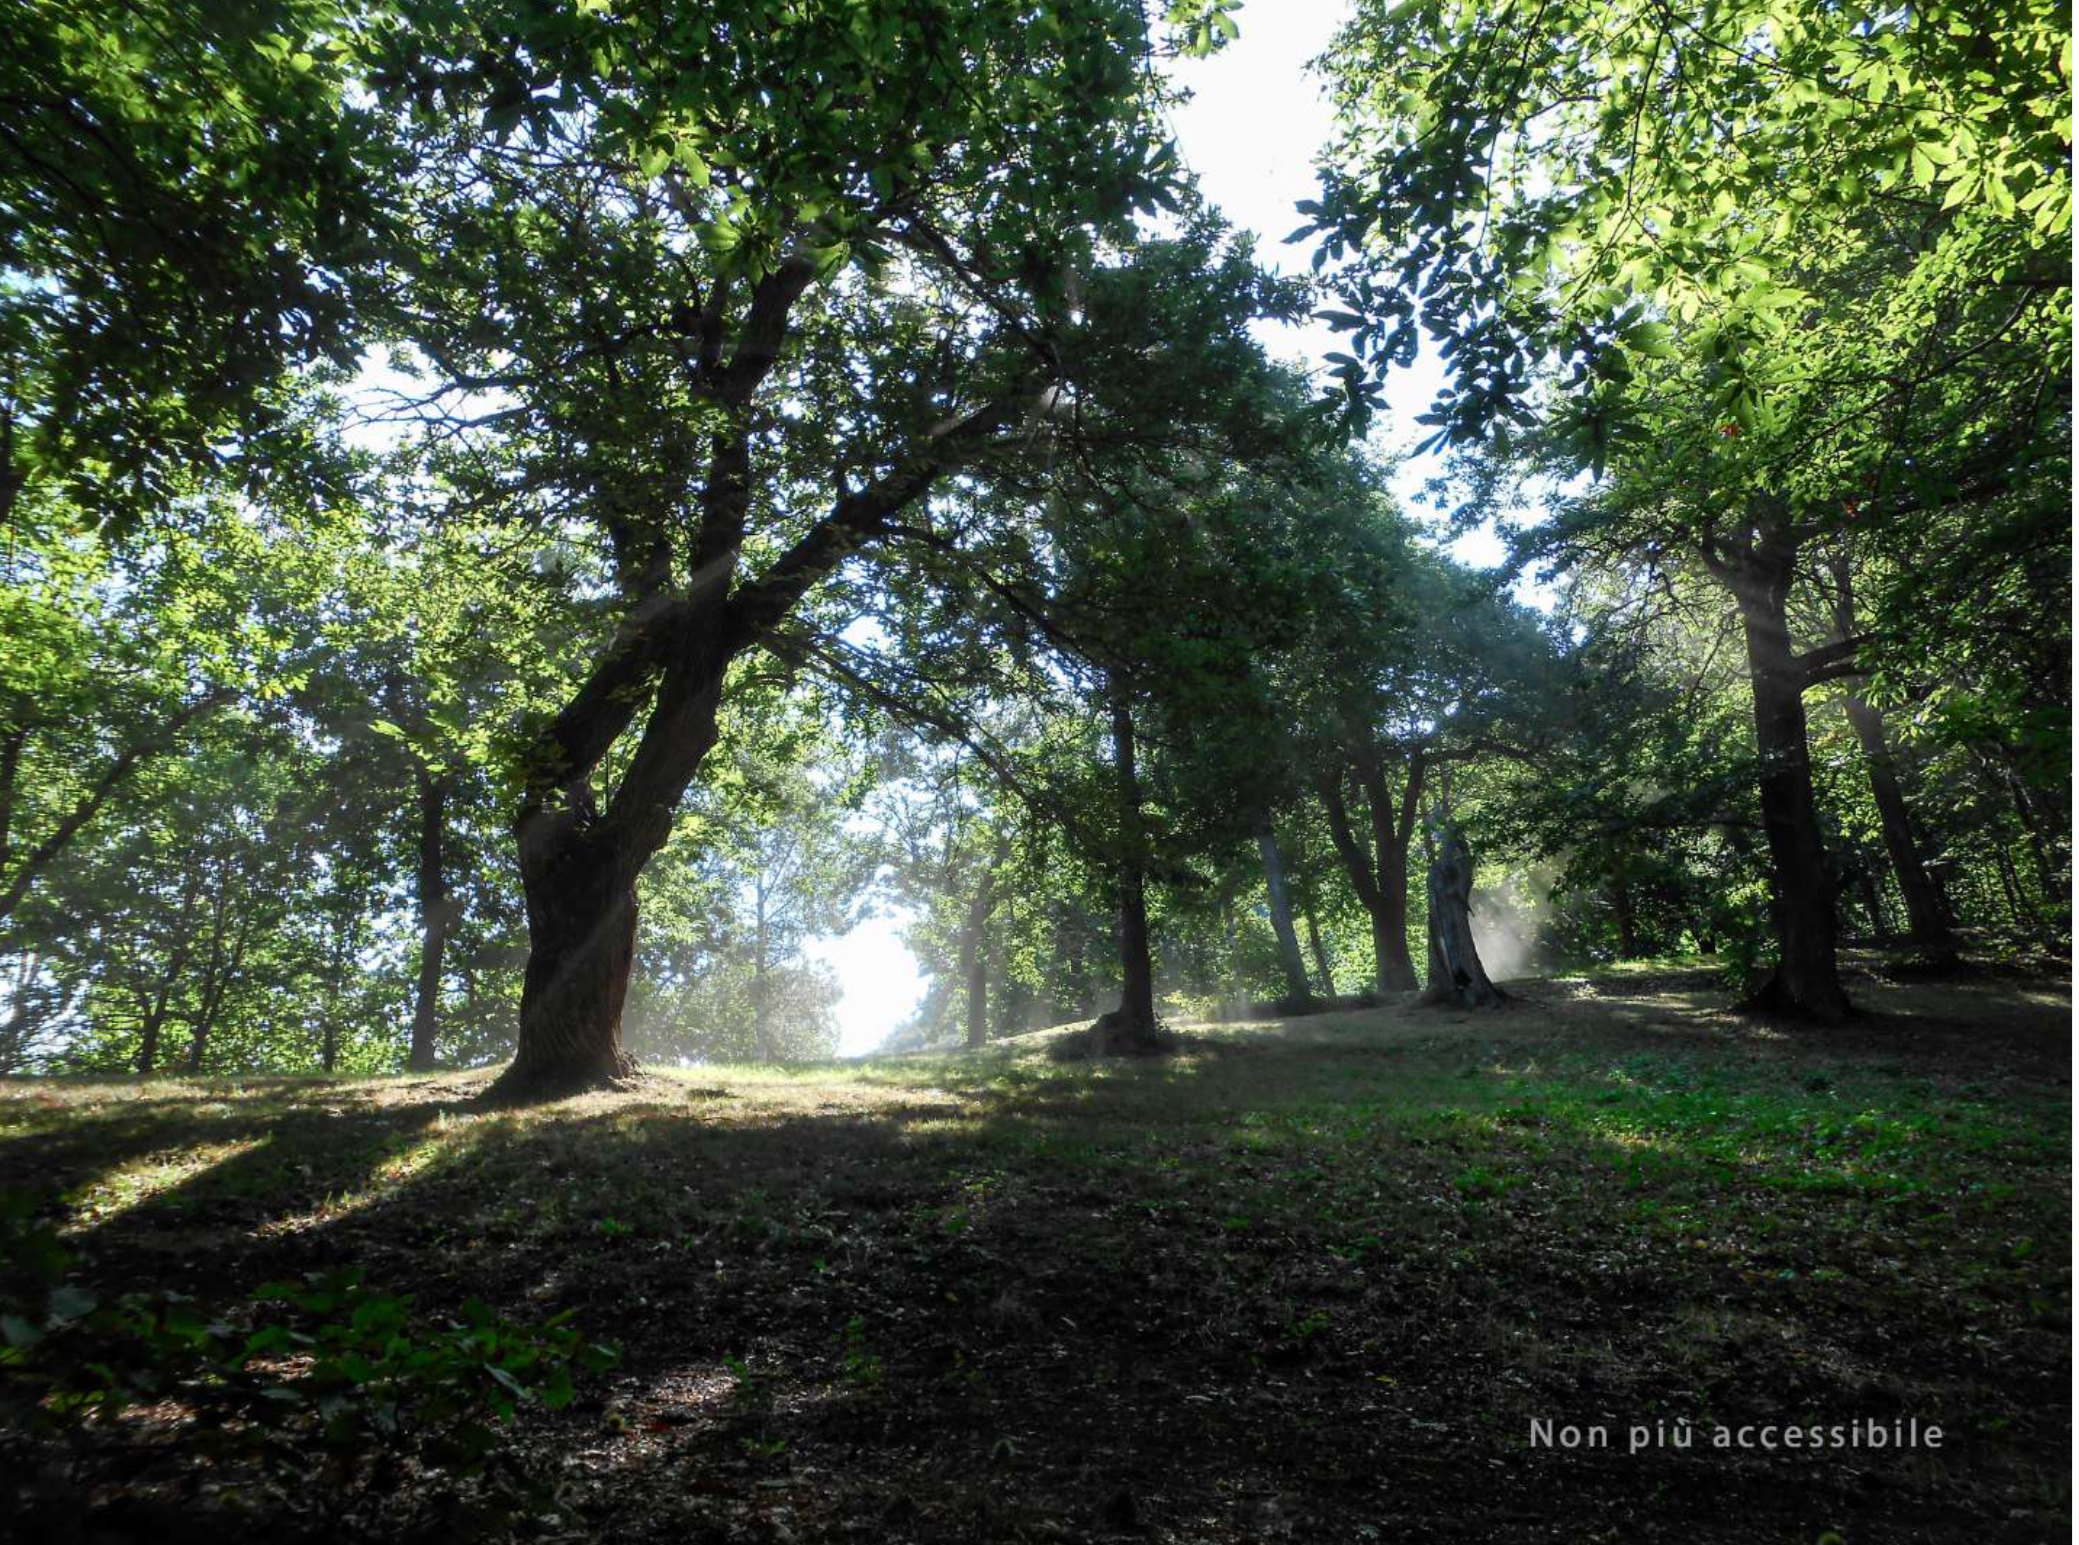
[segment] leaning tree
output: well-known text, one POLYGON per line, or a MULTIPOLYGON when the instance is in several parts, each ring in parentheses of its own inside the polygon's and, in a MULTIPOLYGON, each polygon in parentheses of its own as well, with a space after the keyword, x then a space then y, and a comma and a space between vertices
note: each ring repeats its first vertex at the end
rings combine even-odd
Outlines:
POLYGON ((516 839, 530 934, 517 1055, 499 1085, 505 1095, 537 1096, 613 1080, 629 1067, 617 1032, 635 946, 636 883, 713 744, 733 664, 770 643, 805 600, 955 479, 977 480, 1046 452, 1052 427, 1075 420, 1079 285, 1101 248, 1170 196, 1175 158, 1159 129, 1149 21, 1131 0, 1051 0, 1013 12, 974 0, 934 0, 901 9, 743 0, 686 10, 512 4, 412 4, 364 36, 371 83, 406 123, 414 160, 400 217, 412 234, 395 267, 403 364, 421 378, 394 388, 446 433, 501 445, 479 499, 553 536, 568 606, 595 624, 562 705, 535 725, 520 759, 516 839))

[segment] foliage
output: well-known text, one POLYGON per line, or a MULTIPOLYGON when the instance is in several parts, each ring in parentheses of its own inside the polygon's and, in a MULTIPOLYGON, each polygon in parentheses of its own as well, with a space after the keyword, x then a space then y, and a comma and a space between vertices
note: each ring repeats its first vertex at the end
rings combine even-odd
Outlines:
MULTIPOLYGON (((74 1259, 26 1191, 0 1197, 9 1278, 1 1287, 5 1393, 11 1420, 53 1432, 115 1420, 134 1407, 178 1400, 208 1426, 220 1458, 248 1455, 294 1472, 313 1446, 391 1467, 409 1453, 463 1478, 482 1475, 495 1458, 499 1440, 494 1424, 509 1422, 524 1403, 556 1411, 576 1397, 576 1377, 612 1366, 615 1349, 585 1341, 564 1313, 536 1326, 513 1323, 472 1298, 453 1320, 427 1325, 411 1298, 365 1287, 359 1267, 336 1268, 299 1283, 264 1283, 241 1308, 222 1318, 178 1293, 127 1292, 104 1301, 69 1280, 74 1259)), ((495 1494, 510 1505, 540 1505, 542 1499, 515 1476, 500 1471, 495 1494)))

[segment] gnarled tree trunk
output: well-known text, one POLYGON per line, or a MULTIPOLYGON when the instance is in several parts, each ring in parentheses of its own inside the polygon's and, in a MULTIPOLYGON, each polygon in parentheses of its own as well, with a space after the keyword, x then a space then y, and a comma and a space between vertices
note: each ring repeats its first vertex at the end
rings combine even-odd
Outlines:
POLYGON ((523 820, 518 834, 530 945, 522 992, 519 1041, 514 1060, 495 1086, 501 1094, 545 1096, 607 1085, 627 1077, 635 1067, 620 1045, 620 1027, 633 961, 637 914, 633 872, 610 833, 571 810, 538 810, 523 820))
POLYGON ((1410 756, 1404 788, 1397 802, 1386 779, 1383 753, 1369 745, 1352 758, 1366 800, 1372 851, 1368 854, 1357 838, 1343 793, 1341 768, 1320 777, 1319 786, 1336 850, 1371 923, 1377 988, 1383 993, 1413 991, 1419 985, 1407 942, 1407 880, 1409 847, 1427 766, 1420 752, 1410 756))
POLYGON ((1506 1002, 1506 995, 1489 980, 1474 943, 1470 921, 1473 858, 1459 831, 1446 824, 1439 830, 1427 877, 1430 930, 1430 978, 1424 993, 1424 1003, 1450 1003, 1469 1008, 1497 1007, 1506 1002))

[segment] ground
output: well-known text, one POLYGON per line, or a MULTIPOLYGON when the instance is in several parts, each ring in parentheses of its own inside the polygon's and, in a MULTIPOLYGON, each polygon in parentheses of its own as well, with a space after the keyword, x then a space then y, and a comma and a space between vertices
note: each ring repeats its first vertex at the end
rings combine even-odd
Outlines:
MULTIPOLYGON (((1182 1056, 1154 1064, 1055 1063, 1040 1035, 953 1057, 656 1075, 645 1089, 511 1114, 473 1108, 484 1074, 358 1082, 10 1083, 0 1095, 0 1183, 56 1198, 87 1289, 150 1284, 223 1305, 272 1280, 351 1261, 437 1319, 474 1294, 526 1322, 563 1310, 621 1354, 567 1410, 522 1409, 506 1436, 520 1465, 555 1487, 555 1503, 506 1533, 571 1541, 1469 1541, 1939 1542, 2060 1540, 2069 1534, 2069 984, 2008 974, 1952 984, 1855 979, 1866 1017, 1848 1030, 1791 1030, 1733 1017, 1714 973, 1659 970, 1518 982, 1514 1007, 1481 1015, 1402 1006, 1190 1031, 1182 1056), (1900 1423, 1942 1426, 1940 1449, 1716 1450, 1715 1425, 1900 1423), (1629 1453, 1631 1427, 1689 1419, 1694 1444, 1629 1453), (1536 1421, 1609 1431, 1609 1448, 1535 1446, 1536 1421)), ((385 1481, 336 1465, 304 1485, 211 1486, 175 1407, 102 1424, 73 1459, 13 1455, 13 1474, 104 1507, 105 1537, 265 1539, 446 1537, 438 1473, 385 1481)))

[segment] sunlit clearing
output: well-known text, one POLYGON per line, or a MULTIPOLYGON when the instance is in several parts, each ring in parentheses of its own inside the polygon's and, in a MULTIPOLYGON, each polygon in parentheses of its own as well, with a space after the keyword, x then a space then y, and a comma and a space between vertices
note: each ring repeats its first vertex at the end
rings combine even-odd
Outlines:
POLYGON ((874 1050, 917 1008, 927 984, 916 960, 898 936, 908 919, 895 915, 870 918, 846 934, 814 941, 807 947, 808 956, 829 966, 844 989, 837 1008, 840 1056, 859 1056, 874 1050))
POLYGON ((74 1214, 78 1226, 97 1227, 172 1189, 260 1148, 270 1139, 261 1137, 184 1148, 176 1152, 148 1155, 111 1171, 80 1192, 74 1214))
POLYGON ((466 1120, 453 1120, 443 1115, 431 1135, 400 1140, 357 1187, 345 1192, 328 1195, 314 1211, 286 1215, 260 1228, 260 1234, 291 1233, 320 1224, 330 1223, 368 1207, 418 1179, 453 1141, 466 1120))

